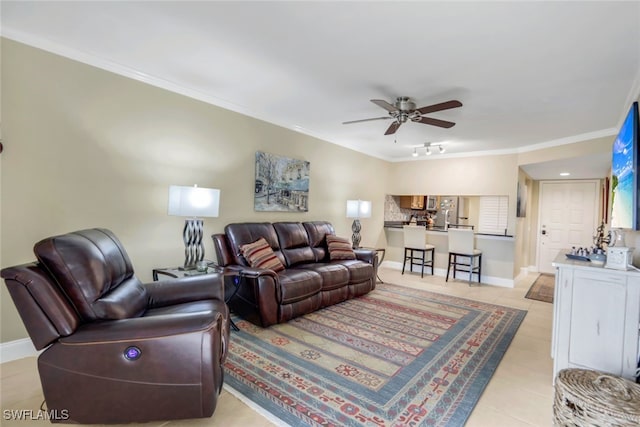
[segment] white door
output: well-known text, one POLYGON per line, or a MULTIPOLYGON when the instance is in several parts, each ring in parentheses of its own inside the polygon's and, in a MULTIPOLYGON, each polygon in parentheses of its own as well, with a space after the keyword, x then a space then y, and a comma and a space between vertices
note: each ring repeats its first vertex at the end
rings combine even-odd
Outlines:
POLYGON ((551 264, 560 252, 575 247, 591 247, 597 224, 598 212, 599 184, 597 180, 592 181, 540 181, 540 192, 538 240, 538 268, 540 273, 556 273, 551 264))

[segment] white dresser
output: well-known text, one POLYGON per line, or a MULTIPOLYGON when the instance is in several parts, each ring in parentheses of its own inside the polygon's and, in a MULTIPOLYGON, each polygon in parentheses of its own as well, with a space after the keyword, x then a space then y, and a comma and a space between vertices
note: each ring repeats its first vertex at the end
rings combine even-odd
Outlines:
POLYGON ((553 327, 551 350, 551 355, 554 360, 554 378, 562 368, 583 368, 603 371, 635 381, 635 372, 638 366, 640 343, 640 271, 620 271, 594 266, 589 262, 568 260, 562 252, 552 264, 557 269, 555 287, 553 327))

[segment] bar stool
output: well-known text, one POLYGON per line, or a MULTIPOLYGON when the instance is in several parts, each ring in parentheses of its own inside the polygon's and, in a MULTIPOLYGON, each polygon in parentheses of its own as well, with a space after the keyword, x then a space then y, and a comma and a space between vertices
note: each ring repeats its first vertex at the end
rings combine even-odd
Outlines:
POLYGON ((435 246, 426 243, 426 226, 405 225, 403 226, 404 240, 404 258, 402 272, 404 274, 406 262, 410 260, 410 271, 413 272, 413 265, 417 265, 421 266, 421 278, 424 278, 424 267, 426 266, 431 267, 431 275, 433 275, 434 271, 433 263, 435 246), (426 253, 430 253, 430 258, 426 257, 426 253), (417 254, 413 255, 415 251, 417 254))
POLYGON ((469 285, 471 285, 473 273, 477 274, 479 284, 481 281, 481 268, 482 252, 474 248, 474 232, 472 229, 460 228, 449 228, 447 232, 448 236, 449 256, 446 279, 448 281, 450 270, 453 265, 453 278, 456 279, 456 271, 469 272, 469 285), (467 260, 458 260, 459 257, 469 259, 467 260), (478 259, 477 266, 475 260, 478 259))

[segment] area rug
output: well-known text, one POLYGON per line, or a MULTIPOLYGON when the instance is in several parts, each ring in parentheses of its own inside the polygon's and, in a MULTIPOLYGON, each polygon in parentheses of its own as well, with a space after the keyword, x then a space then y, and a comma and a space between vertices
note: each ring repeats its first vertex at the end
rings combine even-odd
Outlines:
POLYGON ((525 296, 525 298, 541 301, 549 303, 553 303, 554 299, 555 279, 555 275, 542 273, 534 282, 525 296))
POLYGON ((232 333, 227 361, 225 365, 226 386, 277 418, 280 424, 302 426, 462 426, 470 414, 504 354, 527 311, 479 302, 391 284, 379 284, 375 290, 364 296, 329 307, 282 324, 264 329, 235 317, 239 331, 232 333))

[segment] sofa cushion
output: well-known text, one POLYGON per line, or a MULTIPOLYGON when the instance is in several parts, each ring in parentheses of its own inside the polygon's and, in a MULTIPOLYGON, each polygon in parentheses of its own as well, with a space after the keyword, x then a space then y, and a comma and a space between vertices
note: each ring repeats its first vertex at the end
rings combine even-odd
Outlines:
POLYGON ((359 260, 340 260, 335 262, 346 267, 349 271, 350 278, 349 281, 350 284, 357 283, 365 281, 374 277, 374 269, 373 265, 359 260))
POLYGON ((280 249, 285 259, 287 267, 291 267, 303 263, 315 262, 315 256, 310 246, 307 232, 301 223, 297 222, 278 222, 273 224, 275 230, 278 237, 280 249))
POLYGON ((308 222, 304 222, 303 225, 308 234, 309 244, 314 253, 316 262, 324 262, 329 261, 329 255, 327 247, 326 236, 329 235, 335 235, 335 231, 331 223, 326 221, 310 221, 308 222))
POLYGON ((257 268, 270 269, 277 272, 284 270, 285 267, 275 254, 266 240, 261 237, 257 241, 242 245, 240 248, 242 254, 252 268, 257 268))
POLYGON ((280 304, 288 304, 305 299, 320 292, 322 287, 322 280, 321 275, 313 271, 298 269, 286 269, 278 273, 281 294, 280 299, 280 304))
POLYGON ((351 245, 348 240, 337 236, 331 235, 327 235, 326 240, 331 261, 338 260, 355 260, 356 256, 353 250, 351 245))
POLYGON ((336 263, 310 263, 297 266, 296 268, 310 270, 319 274, 322 278, 322 291, 330 290, 342 287, 349 283, 350 276, 348 268, 346 266, 336 263))

